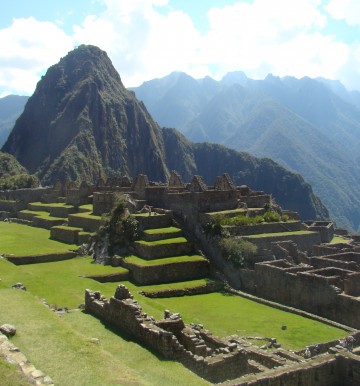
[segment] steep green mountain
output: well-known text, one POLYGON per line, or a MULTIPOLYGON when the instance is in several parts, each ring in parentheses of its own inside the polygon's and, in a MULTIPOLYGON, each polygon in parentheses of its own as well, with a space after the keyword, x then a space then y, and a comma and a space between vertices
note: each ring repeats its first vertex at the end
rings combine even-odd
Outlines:
MULTIPOLYGON (((253 188, 271 193, 284 208, 299 211, 304 219, 317 218, 328 218, 327 210, 300 176, 292 173, 268 159, 257 159, 247 154, 228 149, 222 146, 205 143, 195 145, 174 129, 161 129, 148 113, 143 103, 138 101, 133 92, 126 90, 106 53, 96 47, 83 45, 72 51, 57 64, 51 67, 37 85, 35 92, 26 105, 3 149, 12 154, 32 173, 36 173, 44 184, 67 178, 77 181, 84 180, 95 182, 100 176, 127 175, 132 178, 139 173, 146 173, 152 181, 165 181, 171 169, 178 170, 187 182, 195 174, 203 175, 208 184, 212 185, 217 175, 227 172, 237 184, 248 184, 253 188)), ((176 73, 164 81, 170 88, 164 93, 156 91, 154 99, 165 100, 183 83, 176 73)), ((215 92, 216 82, 206 78, 201 81, 201 88, 215 92)), ((193 82, 185 77, 185 84, 180 95, 184 101, 193 82)), ((194 99, 203 94, 196 91, 188 95, 194 99)))
POLYGON ((16 120, 23 111, 25 105, 28 99, 28 96, 9 95, 0 99, 0 148, 2 147, 15 123, 16 120))
MULTIPOLYGON (((356 231, 360 229, 360 197, 358 193, 360 186, 360 155, 359 151, 360 131, 360 110, 356 104, 359 92, 349 92, 337 82, 304 78, 299 80, 292 77, 279 78, 270 75, 263 81, 249 79, 243 72, 234 72, 228 74, 213 88, 207 103, 193 103, 193 109, 186 119, 182 109, 183 123, 176 126, 175 119, 171 124, 193 141, 205 141, 222 144, 237 150, 248 151, 257 156, 268 157, 306 178, 313 187, 316 193, 330 210, 331 217, 335 219, 338 225, 356 231)), ((154 102, 150 111, 161 125, 162 115, 156 112, 162 107, 154 102)), ((147 106, 148 101, 140 86, 134 90, 147 106)), ((176 90, 172 90, 173 100, 168 100, 168 106, 177 106, 176 90)), ((167 109, 168 116, 177 116, 177 109, 167 109)), ((203 80, 198 80, 197 90, 201 87, 203 80)), ((164 93, 169 90, 164 86, 164 93)), ((148 89, 148 96, 152 92, 148 89)))
POLYGON ((146 173, 153 179, 164 179, 168 173, 163 157, 163 145, 161 141, 160 129, 150 116, 143 105, 135 98, 134 94, 125 89, 119 76, 105 52, 93 46, 82 46, 72 51, 57 64, 49 68, 46 74, 39 82, 34 93, 30 98, 2 150, 12 154, 32 173, 36 173, 43 183, 50 183, 58 179, 85 180, 92 181, 100 176, 116 174, 124 174, 133 175, 140 172, 146 173))
POLYGON ((39 184, 38 178, 36 176, 30 175, 26 169, 11 155, 0 151, 0 190, 8 190, 24 188, 28 188, 37 187, 39 184))

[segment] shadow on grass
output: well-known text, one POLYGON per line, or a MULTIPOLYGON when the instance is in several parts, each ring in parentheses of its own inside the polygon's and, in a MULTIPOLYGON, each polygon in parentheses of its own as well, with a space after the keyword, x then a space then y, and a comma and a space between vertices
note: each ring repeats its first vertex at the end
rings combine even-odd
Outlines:
POLYGON ((91 316, 95 318, 100 321, 100 322, 105 328, 107 330, 118 336, 127 342, 131 342, 136 344, 149 352, 156 357, 159 361, 166 362, 173 362, 174 360, 169 359, 165 358, 160 354, 142 343, 142 342, 138 341, 135 337, 108 322, 101 319, 97 316, 92 314, 86 310, 82 310, 83 313, 91 316))

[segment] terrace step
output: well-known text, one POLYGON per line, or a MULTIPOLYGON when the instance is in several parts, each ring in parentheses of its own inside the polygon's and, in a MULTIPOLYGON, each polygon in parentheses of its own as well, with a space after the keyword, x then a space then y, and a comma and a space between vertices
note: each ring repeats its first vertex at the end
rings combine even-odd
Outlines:
POLYGON ((175 297, 193 295, 209 293, 218 291, 222 289, 223 287, 222 283, 214 280, 208 279, 201 279, 197 280, 187 281, 172 283, 154 285, 150 285, 142 288, 142 289, 139 293, 147 297, 154 298, 160 298, 175 297))
POLYGON ((156 241, 148 241, 140 240, 133 243, 135 254, 139 255, 142 259, 150 260, 169 257, 170 256, 178 256, 191 253, 193 251, 193 247, 192 243, 188 242, 184 237, 180 237, 176 238, 172 238, 156 241))
POLYGON ((82 228, 67 226, 55 226, 50 229, 50 238, 58 241, 70 244, 78 244, 78 238, 79 233, 84 230, 82 228))
POLYGON ((167 227, 165 228, 149 229, 144 231, 143 234, 143 240, 146 241, 157 241, 166 239, 170 238, 174 238, 181 237, 183 234, 182 230, 178 228, 174 227, 167 227))
POLYGON ((140 227, 143 229, 165 228, 166 227, 172 226, 172 222, 173 216, 172 212, 165 213, 163 214, 152 212, 150 217, 148 213, 134 214, 133 215, 140 224, 140 227))
POLYGON ((184 256, 172 257, 148 261, 135 256, 128 256, 122 261, 122 265, 130 270, 133 280, 140 285, 153 284, 167 283, 192 280, 203 278, 209 275, 209 262, 201 256, 195 255, 190 256, 184 256))
POLYGON ((63 204, 55 203, 49 203, 33 202, 35 203, 29 203, 28 205, 28 210, 39 211, 49 212, 50 216, 63 218, 67 218, 70 213, 74 213, 78 210, 72 205, 63 204))
POLYGON ((69 222, 69 226, 82 228, 86 231, 89 232, 96 232, 100 226, 102 221, 100 216, 93 215, 88 213, 78 213, 74 214, 70 214, 68 217, 69 222))

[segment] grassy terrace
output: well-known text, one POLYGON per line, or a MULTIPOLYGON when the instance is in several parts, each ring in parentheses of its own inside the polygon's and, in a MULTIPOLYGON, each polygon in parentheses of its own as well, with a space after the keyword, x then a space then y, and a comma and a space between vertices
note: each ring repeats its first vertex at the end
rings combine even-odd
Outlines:
POLYGON ((174 227, 167 227, 165 228, 149 229, 144 231, 145 234, 153 235, 154 234, 161 234, 172 233, 181 231, 181 229, 174 227))
MULTIPOLYGON (((0 324, 11 323, 17 327, 17 335, 11 339, 36 367, 52 377, 56 385, 132 385, 203 385, 208 384, 178 363, 159 358, 126 335, 112 330, 109 326, 87 313, 76 311, 59 316, 42 305, 38 298, 44 298, 48 303, 73 309, 84 302, 84 292, 86 288, 99 291, 108 298, 113 295, 118 283, 100 283, 83 276, 115 273, 123 269, 93 264, 91 257, 79 257, 70 260, 47 263, 16 266, 0 258, 0 324), (27 287, 27 291, 14 290, 10 287, 17 282, 21 282, 27 287), (99 344, 90 343, 92 338, 99 338, 99 344)), ((237 296, 219 293, 171 298, 152 299, 141 296, 138 291, 160 290, 162 286, 137 286, 129 282, 123 282, 148 314, 160 319, 165 309, 182 314, 185 321, 201 323, 218 336, 232 335, 276 337, 284 348, 299 349, 307 345, 340 338, 346 335, 344 331, 295 315, 268 307, 237 296), (281 325, 287 325, 287 330, 282 330, 281 325)), ((18 224, 0 223, 0 252, 18 254, 43 253, 50 249, 54 251, 67 250, 69 246, 49 239, 49 231, 18 224)), ((165 288, 198 285, 206 284, 206 280, 196 280, 192 282, 165 284, 165 288)), ((2 382, 0 375, 0 384, 18 385, 17 381, 2 382)), ((1 374, 4 366, 0 361, 1 374)))
POLYGON ((200 280, 195 280, 183 282, 171 283, 154 285, 142 286, 142 290, 147 292, 148 293, 157 292, 163 290, 187 289, 206 286, 209 282, 211 280, 207 279, 198 279, 200 280))
POLYGON ((350 238, 346 238, 341 236, 334 236, 330 243, 332 244, 341 243, 348 243, 352 240, 350 238))
POLYGON ((182 243, 187 242, 186 238, 182 237, 177 237, 179 238, 173 238, 155 241, 149 241, 139 240, 135 242, 137 243, 150 246, 151 246, 163 244, 167 244, 182 243))
POLYGON ((152 260, 145 260, 136 256, 130 256, 126 257, 126 261, 129 263, 139 266, 155 266, 159 265, 159 266, 167 264, 171 264, 187 262, 202 261, 204 260, 204 257, 196 255, 190 256, 186 255, 188 256, 182 256, 170 257, 152 260))
POLYGON ((32 217, 39 217, 44 219, 53 220, 59 220, 66 221, 64 220, 66 219, 62 218, 51 216, 49 212, 43 211, 36 211, 25 209, 26 210, 22 210, 21 213, 32 215, 32 217))
POLYGON ((29 204, 31 205, 35 205, 39 207, 43 207, 47 209, 50 208, 48 209, 55 207, 60 207, 67 208, 69 209, 74 207, 73 205, 62 203, 47 203, 37 202, 33 202, 29 204))
POLYGON ((101 216, 95 215, 91 213, 87 212, 84 212, 80 213, 70 214, 69 216, 73 217, 84 218, 92 219, 101 220, 101 216))
POLYGON ((14 223, 10 223, 0 222, 0 254, 13 254, 17 256, 28 255, 41 254, 59 252, 64 252, 69 250, 79 248, 75 245, 71 245, 62 243, 49 238, 50 235, 48 230, 14 223))
POLYGON ((282 236, 297 235, 302 235, 315 233, 316 232, 308 231, 295 231, 293 232, 287 232, 269 233, 259 234, 253 235, 249 235, 245 237, 247 238, 258 238, 282 236))
POLYGON ((91 204, 86 204, 79 206, 79 209, 82 210, 92 212, 93 210, 93 205, 91 204))

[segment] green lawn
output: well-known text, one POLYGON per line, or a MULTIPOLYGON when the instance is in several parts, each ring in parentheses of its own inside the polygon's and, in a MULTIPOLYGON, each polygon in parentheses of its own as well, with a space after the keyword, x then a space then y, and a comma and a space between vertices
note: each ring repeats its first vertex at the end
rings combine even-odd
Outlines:
POLYGON ((70 216, 84 218, 88 218, 92 219, 101 220, 101 216, 95 215, 89 212, 82 212, 80 213, 70 214, 70 216))
POLYGON ((28 205, 34 204, 32 205, 34 205, 48 209, 55 207, 60 207, 67 208, 69 209, 74 207, 74 206, 69 204, 63 203, 47 203, 37 202, 33 202, 28 205))
POLYGON ((181 231, 181 229, 174 227, 168 227, 164 228, 150 229, 144 230, 145 235, 146 234, 159 234, 172 233, 181 231))
MULTIPOLYGON (((159 359, 153 354, 124 335, 116 334, 99 320, 86 313, 79 311, 67 314, 63 316, 58 316, 43 305, 29 293, 18 290, 6 289, 0 291, 0 323, 10 322, 17 327, 17 334, 12 338, 12 342, 21 349, 30 361, 39 369, 51 377, 57 386, 80 385, 88 386, 109 385, 178 385, 205 385, 206 383, 178 363, 159 359), (99 339, 99 344, 90 342, 92 338, 99 339)), ((17 384, 8 384, 12 386, 17 384)))
POLYGON ((49 230, 14 223, 0 222, 0 254, 13 254, 18 256, 25 255, 44 254, 58 252, 64 252, 73 249, 77 249, 79 246, 66 244, 50 239, 50 234, 49 230))
POLYGON ((209 279, 198 279, 200 280, 195 280, 183 282, 171 283, 154 285, 142 286, 142 290, 151 293, 157 292, 163 290, 187 289, 194 288, 203 287, 207 285, 209 281, 209 279))
POLYGON ((162 265, 171 263, 190 262, 199 261, 203 261, 204 257, 197 255, 190 255, 192 256, 186 255, 163 258, 150 260, 146 260, 133 255, 131 256, 126 257, 126 261, 135 265, 140 266, 151 266, 162 265))
POLYGON ((350 238, 346 238, 341 236, 334 236, 330 243, 334 244, 339 243, 348 243, 352 240, 350 238))
POLYGON ((165 244, 182 243, 187 242, 186 238, 182 237, 178 237, 176 238, 172 238, 161 240, 153 241, 149 241, 139 240, 135 242, 141 244, 142 244, 150 246, 153 246, 161 244, 165 244))
MULTIPOLYGON (((118 283, 102 283, 82 277, 86 275, 114 273, 123 268, 118 268, 93 264, 91 257, 80 257, 58 262, 16 266, 0 258, 0 323, 11 323, 17 327, 18 332, 12 340, 24 353, 35 366, 53 378, 56 385, 198 385, 207 384, 178 363, 162 360, 123 334, 114 334, 111 328, 94 317, 78 310, 59 317, 42 304, 38 298, 44 298, 48 303, 72 309, 84 302, 84 292, 86 288, 99 291, 108 298, 113 295, 118 283), (10 287, 17 282, 21 282, 27 287, 27 291, 14 290, 10 287), (100 339, 100 344, 90 343, 91 338, 100 339)), ((260 336, 277 338, 284 348, 299 349, 307 345, 340 338, 346 335, 344 331, 289 313, 268 307, 237 296, 218 293, 172 298, 152 299, 141 296, 138 292, 155 286, 137 286, 129 282, 124 282, 146 312, 158 319, 162 317, 165 309, 175 312, 180 312, 186 322, 194 322, 202 324, 216 335, 221 336, 236 334, 240 336, 260 336), (286 325, 288 330, 282 330, 281 325, 286 325)), ((52 251, 67 250, 69 246, 49 239, 49 231, 18 224, 0 223, 0 251, 4 253, 25 254, 52 251)))
POLYGON ((11 364, 6 361, 0 356, 0 383, 1 385, 12 386, 28 386, 33 385, 25 376, 21 371, 15 364, 11 364))
POLYGON ((287 232, 269 233, 265 233, 261 234, 251 235, 246 236, 246 238, 260 238, 278 236, 299 235, 302 235, 315 233, 316 232, 308 231, 294 231, 292 232, 287 232))

